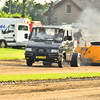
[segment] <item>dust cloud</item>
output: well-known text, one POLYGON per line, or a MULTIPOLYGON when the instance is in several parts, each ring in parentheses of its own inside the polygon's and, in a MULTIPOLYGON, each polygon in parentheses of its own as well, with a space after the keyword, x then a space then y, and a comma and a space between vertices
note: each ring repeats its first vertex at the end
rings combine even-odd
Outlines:
POLYGON ((88 44, 91 42, 96 42, 100 41, 100 27, 99 29, 100 25, 100 13, 97 9, 93 8, 86 8, 81 14, 79 17, 80 18, 76 21, 79 23, 85 24, 89 26, 89 30, 88 28, 89 32, 88 30, 89 33, 87 33, 88 35, 87 34, 88 44))

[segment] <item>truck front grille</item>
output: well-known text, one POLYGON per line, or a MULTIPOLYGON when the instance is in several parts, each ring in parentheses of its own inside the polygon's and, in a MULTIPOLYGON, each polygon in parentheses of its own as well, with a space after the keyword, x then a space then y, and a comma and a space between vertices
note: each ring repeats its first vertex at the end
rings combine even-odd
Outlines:
POLYGON ((36 52, 41 53, 46 53, 48 51, 45 49, 38 49, 37 47, 36 52))

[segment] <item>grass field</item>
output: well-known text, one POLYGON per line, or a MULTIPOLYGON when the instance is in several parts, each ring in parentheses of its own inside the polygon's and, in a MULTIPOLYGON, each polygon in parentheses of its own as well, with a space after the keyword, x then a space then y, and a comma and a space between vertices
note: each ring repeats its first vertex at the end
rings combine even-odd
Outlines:
POLYGON ((35 80, 42 80, 46 79, 44 80, 53 79, 61 79, 74 78, 78 78, 93 77, 100 76, 100 72, 95 72, 93 73, 54 73, 40 74, 29 74, 15 75, 0 75, 0 79, 1 83, 3 80, 4 82, 7 81, 20 81, 35 80))
POLYGON ((0 48, 0 60, 4 60, 17 59, 24 59, 25 57, 24 52, 25 54, 25 50, 23 49, 19 49, 5 48, 0 48))

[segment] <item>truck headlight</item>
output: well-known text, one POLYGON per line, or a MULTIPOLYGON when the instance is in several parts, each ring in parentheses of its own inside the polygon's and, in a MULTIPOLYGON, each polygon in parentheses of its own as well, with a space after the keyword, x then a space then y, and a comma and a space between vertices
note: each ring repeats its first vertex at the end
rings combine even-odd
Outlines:
POLYGON ((52 49, 51 52, 54 53, 58 53, 60 51, 57 49, 52 49))
POLYGON ((32 51, 32 48, 25 48, 26 51, 32 51))

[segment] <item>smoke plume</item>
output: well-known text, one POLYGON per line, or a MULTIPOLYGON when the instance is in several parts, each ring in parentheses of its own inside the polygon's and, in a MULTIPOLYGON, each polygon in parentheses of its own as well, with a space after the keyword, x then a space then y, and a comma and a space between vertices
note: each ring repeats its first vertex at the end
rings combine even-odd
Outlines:
POLYGON ((100 13, 97 9, 93 8, 86 8, 81 14, 79 17, 80 18, 76 21, 79 23, 85 24, 89 26, 89 32, 87 36, 89 37, 87 37, 88 39, 88 43, 93 42, 95 42, 100 41, 100 13))

